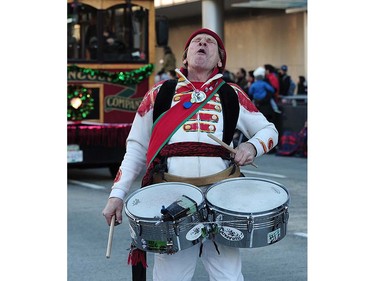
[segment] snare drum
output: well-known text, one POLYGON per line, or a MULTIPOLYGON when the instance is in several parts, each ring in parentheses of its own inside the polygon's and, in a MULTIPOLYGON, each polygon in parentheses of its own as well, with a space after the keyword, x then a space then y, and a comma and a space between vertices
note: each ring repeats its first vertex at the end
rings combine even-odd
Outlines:
POLYGON ((175 182, 154 184, 140 189, 132 193, 125 201, 125 212, 129 220, 130 232, 133 242, 136 247, 145 251, 160 253, 173 253, 190 247, 200 242, 200 235, 196 235, 197 231, 195 231, 196 227, 202 220, 202 213, 205 206, 204 194, 200 189, 190 184, 175 182), (161 209, 168 206, 178 200, 182 196, 186 196, 195 202, 197 207, 195 211, 185 216, 174 221, 162 221, 161 209))
POLYGON ((228 246, 240 248, 252 248, 266 246, 278 242, 285 236, 287 231, 289 194, 286 188, 280 184, 266 179, 246 177, 223 180, 217 183, 208 188, 205 195, 206 199, 206 203, 209 210, 209 220, 215 224, 213 232, 215 241, 228 246))

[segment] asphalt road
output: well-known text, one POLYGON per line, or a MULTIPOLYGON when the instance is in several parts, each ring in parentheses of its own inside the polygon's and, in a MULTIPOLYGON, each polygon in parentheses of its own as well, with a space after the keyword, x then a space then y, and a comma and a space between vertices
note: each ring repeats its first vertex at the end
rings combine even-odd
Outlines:
MULTIPOLYGON (((69 281, 124 281, 131 280, 131 267, 127 265, 128 249, 131 241, 126 216, 124 216, 124 223, 115 227, 110 258, 106 258, 109 229, 101 212, 106 202, 112 183, 112 179, 108 169, 104 168, 97 169, 68 169, 68 243, 67 254, 68 258, 67 269, 69 281)), ((259 168, 248 166, 241 169, 245 176, 267 179, 278 183, 286 188, 289 193, 289 218, 287 226, 287 233, 283 239, 269 246, 253 248, 241 248, 243 263, 243 273, 246 281, 303 281, 307 279, 307 159, 296 157, 282 157, 271 154, 263 156, 255 161, 259 168)), ((208 276, 201 262, 198 263, 193 280, 208 280, 208 276)), ((149 269, 147 273, 147 280, 152 280, 153 253, 148 253, 148 260, 149 269)), ((138 190, 140 185, 139 178, 132 187, 132 191, 138 190)))

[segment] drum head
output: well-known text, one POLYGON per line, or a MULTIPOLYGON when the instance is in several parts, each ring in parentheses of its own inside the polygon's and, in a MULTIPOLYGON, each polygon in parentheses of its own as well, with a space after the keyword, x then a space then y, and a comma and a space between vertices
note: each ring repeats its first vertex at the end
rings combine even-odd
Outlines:
POLYGON ((125 203, 125 208, 133 215, 139 218, 161 218, 161 210, 163 205, 167 207, 178 199, 183 195, 187 196, 196 202, 198 206, 204 201, 204 195, 198 188, 193 185, 187 184, 185 183, 170 182, 166 183, 161 183, 148 186, 134 192, 129 196, 125 203))
POLYGON ((256 213, 274 209, 281 206, 289 200, 289 196, 287 190, 281 185, 275 182, 257 178, 245 177, 241 178, 236 178, 225 180, 211 186, 206 193, 206 198, 209 204, 230 211, 245 213, 256 213))

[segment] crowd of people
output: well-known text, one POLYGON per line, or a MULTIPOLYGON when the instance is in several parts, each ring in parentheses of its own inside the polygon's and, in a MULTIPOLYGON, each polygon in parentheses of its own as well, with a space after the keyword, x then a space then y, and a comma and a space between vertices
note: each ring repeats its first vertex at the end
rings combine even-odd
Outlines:
MULTIPOLYGON (((288 73, 288 65, 282 65, 278 68, 271 64, 264 64, 253 70, 246 71, 243 67, 239 68, 236 73, 234 73, 226 69, 223 74, 223 79, 227 82, 235 83, 240 86, 266 118, 275 125, 279 132, 283 132, 282 119, 282 98, 286 96, 301 95, 307 95, 307 81, 304 76, 300 76, 297 85, 288 73)), ((235 140, 235 145, 240 142, 246 140, 240 132, 237 132, 235 140)), ((280 144, 282 135, 280 133, 279 138, 279 142, 280 144)), ((276 148, 271 152, 276 152, 277 148, 276 148)))
MULTIPOLYGON (((254 101, 254 91, 258 92, 257 97, 255 100, 256 103, 264 103, 269 101, 274 112, 277 113, 282 113, 281 112, 277 105, 283 96, 303 95, 307 95, 307 81, 304 76, 300 76, 299 75, 297 85, 288 73, 288 65, 283 65, 278 68, 271 64, 265 64, 256 69, 247 71, 242 67, 235 73, 225 69, 223 73, 223 81, 235 83, 238 85, 248 94, 252 101, 254 101), (263 85, 263 87, 267 87, 267 91, 263 92, 264 93, 259 95, 259 83, 263 85), (257 90, 249 90, 254 83, 257 90), (256 75, 253 74, 256 70, 256 75), (259 96, 262 98, 259 100, 259 96)), ((176 58, 170 46, 165 46, 163 59, 160 62, 162 66, 156 75, 155 82, 176 78, 176 58)))
POLYGON ((235 83, 241 87, 252 98, 249 92, 251 86, 256 80, 254 73, 255 70, 257 70, 263 73, 264 71, 263 77, 260 79, 269 84, 274 88, 273 93, 274 99, 278 102, 282 96, 303 95, 307 95, 307 79, 303 76, 298 76, 297 84, 288 73, 288 65, 283 65, 278 68, 271 64, 265 64, 253 70, 246 71, 245 68, 239 68, 237 72, 234 73, 226 69, 223 74, 223 79, 229 82, 235 83))

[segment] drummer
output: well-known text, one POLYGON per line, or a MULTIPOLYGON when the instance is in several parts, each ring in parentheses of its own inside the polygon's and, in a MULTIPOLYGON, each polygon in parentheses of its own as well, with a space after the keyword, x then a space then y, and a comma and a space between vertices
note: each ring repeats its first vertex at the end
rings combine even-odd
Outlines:
MULTIPOLYGON (((220 37, 210 29, 202 28, 192 33, 186 42, 182 58, 182 67, 176 70, 178 81, 176 86, 172 81, 157 83, 149 89, 138 109, 127 141, 126 152, 116 177, 106 205, 102 211, 109 226, 113 215, 118 223, 122 223, 124 200, 137 176, 146 169, 142 182, 142 186, 168 181, 178 181, 206 187, 226 178, 241 176, 239 166, 248 165, 254 162, 254 159, 268 152, 277 145, 278 133, 274 125, 268 121, 258 110, 238 85, 224 82, 222 78, 227 59, 225 47, 220 37), (237 128, 249 139, 235 147, 235 154, 208 136, 210 133, 228 145, 232 145, 233 134, 237 128)), ((239 248, 228 247, 208 239, 203 242, 202 249, 199 244, 173 254, 155 254, 153 272, 153 281, 191 281, 193 276, 199 255, 211 280, 223 280, 240 281, 245 280, 241 270, 242 264, 239 248)), ((145 279, 145 274, 140 274, 137 280, 145 279)), ((235 191, 235 186, 227 193, 235 191)), ((138 273, 133 271, 133 276, 138 273)))

